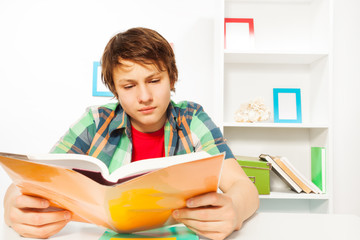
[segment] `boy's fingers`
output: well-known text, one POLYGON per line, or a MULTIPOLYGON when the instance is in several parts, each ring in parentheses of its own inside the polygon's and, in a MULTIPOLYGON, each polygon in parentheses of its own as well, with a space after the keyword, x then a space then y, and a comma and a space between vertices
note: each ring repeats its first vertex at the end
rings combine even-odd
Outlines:
POLYGON ((203 236, 209 239, 225 239, 226 237, 226 235, 224 233, 216 231, 202 231, 195 228, 193 228, 189 226, 186 226, 193 231, 198 235, 199 235, 203 236))
POLYGON ((71 214, 70 212, 65 210, 48 212, 40 212, 24 210, 18 209, 18 218, 20 223, 30 225, 36 226, 40 226, 48 224, 50 224, 63 221, 70 221, 71 219, 71 214))
POLYGON ((212 193, 208 193, 201 195, 188 199, 186 203, 188 208, 195 208, 205 206, 223 206, 227 201, 227 197, 222 194, 221 194, 214 192, 210 192, 212 193))
POLYGON ((61 230, 67 223, 67 221, 59 221, 61 222, 57 222, 50 224, 39 226, 34 226, 23 224, 16 224, 11 227, 22 236, 24 237, 31 238, 47 238, 55 234, 61 230))
POLYGON ((223 223, 222 221, 201 221, 190 219, 182 219, 181 222, 182 223, 189 227, 189 225, 192 229, 196 229, 197 231, 208 232, 218 232, 220 228, 221 229, 222 229, 224 224, 223 223))
POLYGON ((49 201, 45 199, 41 198, 24 195, 19 195, 15 200, 15 207, 18 208, 45 208, 49 207, 49 201))
POLYGON ((174 211, 173 212, 173 216, 174 218, 183 222, 184 219, 190 219, 198 221, 206 222, 215 221, 219 221, 223 220, 223 211, 219 208, 195 208, 193 209, 189 208, 185 208, 183 209, 178 209, 174 211))

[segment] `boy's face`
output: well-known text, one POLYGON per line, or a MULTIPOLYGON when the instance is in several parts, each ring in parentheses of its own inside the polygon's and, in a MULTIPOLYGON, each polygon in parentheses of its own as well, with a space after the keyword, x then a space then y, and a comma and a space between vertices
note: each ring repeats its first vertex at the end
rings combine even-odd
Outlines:
POLYGON ((115 88, 118 95, 118 99, 126 113, 130 116, 130 120, 133 127, 139 131, 144 132, 153 132, 162 128, 166 120, 166 111, 170 101, 170 94, 171 88, 169 76, 167 71, 159 72, 155 65, 151 64, 141 64, 131 61, 125 60, 121 60, 121 64, 114 68, 113 77, 115 88))

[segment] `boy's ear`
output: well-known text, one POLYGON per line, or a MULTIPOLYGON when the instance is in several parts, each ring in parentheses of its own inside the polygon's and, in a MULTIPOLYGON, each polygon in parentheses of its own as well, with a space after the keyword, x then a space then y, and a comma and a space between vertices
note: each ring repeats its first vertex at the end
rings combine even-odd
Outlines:
POLYGON ((175 81, 170 81, 170 89, 171 91, 175 91, 175 81))
POLYGON ((171 83, 170 81, 170 91, 174 91, 175 90, 174 87, 174 83, 171 83))

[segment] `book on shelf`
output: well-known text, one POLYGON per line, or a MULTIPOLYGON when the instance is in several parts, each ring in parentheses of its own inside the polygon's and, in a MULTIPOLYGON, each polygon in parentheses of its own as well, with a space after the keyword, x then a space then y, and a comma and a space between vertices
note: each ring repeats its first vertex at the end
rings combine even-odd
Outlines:
POLYGON ((262 154, 258 157, 261 159, 270 163, 271 163, 273 172, 275 172, 289 187, 293 190, 298 193, 302 192, 302 191, 301 187, 292 180, 284 171, 273 159, 270 155, 266 154, 262 154))
POLYGON ((322 190, 322 192, 326 192, 326 149, 323 147, 311 147, 311 179, 314 184, 322 190))
POLYGON ((189 154, 138 161, 128 164, 109 174, 107 167, 102 161, 93 157, 79 154, 58 154, 24 155, 5 153, 0 153, 0 164, 23 194, 42 197, 49 200, 52 207, 67 209, 72 212, 72 220, 91 223, 111 229, 117 232, 135 232, 169 225, 172 221, 171 214, 174 209, 185 207, 187 199, 197 195, 217 190, 224 158, 224 153, 211 156, 205 152, 198 152, 189 154))
POLYGON ((322 192, 317 186, 310 181, 297 169, 291 163, 286 157, 271 156, 267 154, 260 154, 260 158, 271 163, 274 171, 291 189, 298 193, 304 192, 308 194, 310 193, 314 193, 318 194, 322 192))
POLYGON ((314 184, 307 178, 296 168, 291 163, 286 157, 279 157, 280 161, 295 175, 293 179, 297 178, 299 182, 299 184, 301 180, 302 184, 301 186, 305 185, 303 189, 305 191, 303 192, 310 193, 314 193, 319 194, 323 192, 314 184), (304 189, 307 189, 307 190, 306 192, 304 189), (310 192, 308 192, 309 190, 310 188, 310 192))
POLYGON ((312 191, 296 173, 288 167, 288 163, 287 165, 284 160, 279 157, 273 157, 274 160, 285 173, 302 189, 305 193, 309 193, 312 191))
POLYGON ((160 240, 199 240, 199 237, 191 230, 182 224, 178 224, 176 225, 163 227, 135 233, 119 233, 109 230, 105 231, 103 235, 101 236, 99 240, 116 240, 114 239, 123 240, 149 240, 153 239, 160 240))

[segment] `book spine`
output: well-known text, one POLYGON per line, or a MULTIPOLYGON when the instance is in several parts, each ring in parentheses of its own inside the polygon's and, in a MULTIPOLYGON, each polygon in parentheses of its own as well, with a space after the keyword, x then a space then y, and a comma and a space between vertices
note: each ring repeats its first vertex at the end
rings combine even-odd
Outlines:
POLYGON ((281 159, 285 165, 299 177, 301 181, 305 183, 311 190, 313 192, 317 194, 318 194, 322 193, 320 189, 314 184, 304 176, 290 163, 286 157, 282 157, 281 159))
POLYGON ((298 193, 302 192, 302 188, 291 179, 281 168, 274 160, 270 155, 265 154, 261 154, 259 157, 264 160, 272 164, 272 169, 291 189, 298 193))
POLYGON ((276 158, 275 156, 274 160, 293 181, 301 188, 302 188, 303 191, 308 194, 312 191, 296 174, 296 173, 292 171, 284 164, 280 158, 276 158))
POLYGON ((326 192, 326 170, 325 172, 326 164, 326 149, 323 147, 311 147, 311 179, 314 184, 324 193, 326 192))

